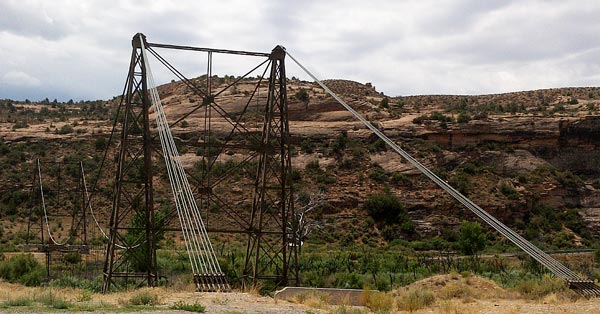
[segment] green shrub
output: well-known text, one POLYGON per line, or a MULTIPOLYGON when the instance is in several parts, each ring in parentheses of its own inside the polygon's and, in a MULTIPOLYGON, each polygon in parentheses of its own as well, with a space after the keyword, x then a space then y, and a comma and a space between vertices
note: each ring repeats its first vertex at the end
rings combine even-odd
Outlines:
POLYGON ((59 278, 51 280, 48 285, 53 287, 72 288, 84 289, 88 290, 92 292, 100 292, 102 284, 103 278, 100 276, 92 280, 88 280, 88 279, 71 276, 64 276, 59 278))
POLYGON ((467 123, 471 120, 471 116, 467 113, 460 113, 457 118, 457 122, 460 123, 467 123))
POLYGON ((428 119, 429 118, 425 115, 421 115, 421 116, 414 118, 412 121, 413 124, 423 124, 424 121, 428 119))
POLYGON ((370 195, 364 205, 364 209, 368 212, 371 217, 377 221, 383 221, 387 223, 401 223, 408 219, 408 215, 403 205, 397 197, 389 193, 384 193, 380 194, 376 194, 370 195))
POLYGON ((158 305, 159 303, 159 299, 158 294, 149 289, 142 289, 133 294, 129 300, 130 305, 158 305))
POLYGON ((67 309, 73 306, 72 303, 62 299, 56 299, 55 302, 51 304, 51 307, 55 309, 67 309))
POLYGON ((576 247, 576 246, 574 242, 574 234, 563 230, 556 234, 552 240, 552 245, 553 245, 559 248, 571 248, 576 247))
POLYGON ((466 255, 474 255, 484 249, 487 243, 487 237, 482 226, 478 222, 474 222, 464 221, 461 225, 459 239, 457 244, 461 252, 466 255))
POLYGON ((103 150, 107 147, 108 143, 107 139, 104 137, 99 137, 94 141, 94 145, 97 151, 98 150, 103 150))
POLYGON ((374 167, 368 175, 370 179, 374 181, 379 183, 383 183, 388 181, 388 176, 382 167, 374 167))
POLYGON ((302 88, 299 91, 294 94, 294 97, 299 100, 305 103, 308 102, 310 97, 306 89, 302 88))
POLYGON ((170 309, 177 310, 181 310, 191 312, 204 313, 206 308, 202 305, 197 303, 191 304, 184 303, 183 301, 179 301, 174 304, 170 306, 170 309))
POLYGON ((26 297, 21 297, 14 299, 10 298, 5 302, 2 304, 6 306, 12 306, 10 307, 17 306, 29 306, 33 304, 33 302, 30 298, 26 297))
POLYGON ((414 234, 416 231, 416 227, 415 223, 411 220, 405 220, 400 226, 401 230, 405 233, 408 234, 414 234))
POLYGON ((305 139, 300 143, 300 147, 303 152, 307 154, 312 154, 315 148, 315 144, 309 139, 305 139))
POLYGON ((371 144, 370 144, 368 148, 370 152, 378 152, 387 151, 387 144, 382 139, 378 139, 371 144))
POLYGON ((507 197, 507 198, 511 200, 515 200, 519 199, 519 193, 510 185, 505 182, 503 182, 500 187, 500 192, 507 197))
POLYGON ((430 119, 432 120, 436 120, 442 123, 445 123, 452 122, 452 118, 443 114, 443 113, 437 111, 433 111, 430 115, 430 119))
POLYGON ((528 298, 534 299, 538 299, 543 297, 549 294, 554 293, 562 292, 567 290, 567 285, 562 279, 550 276, 551 275, 544 275, 538 279, 529 279, 519 282, 514 289, 524 296, 528 298))
POLYGON ((40 285, 44 277, 45 270, 40 263, 34 258, 32 254, 20 254, 14 256, 9 260, 0 262, 0 277, 5 279, 13 283, 19 283, 28 286, 35 286, 40 285))
POLYGON ((58 131, 59 134, 68 134, 74 132, 74 128, 70 125, 68 124, 66 124, 62 126, 58 131))
POLYGON ((380 101, 380 106, 384 108, 388 108, 389 106, 389 98, 385 97, 380 101))
POLYGON ((471 185, 469 178, 469 176, 465 173, 461 171, 452 176, 449 181, 449 184, 456 189, 461 193, 467 196, 470 189, 471 185))
POLYGON ((393 172, 392 174, 391 181, 392 183, 397 184, 410 184, 410 179, 406 176, 398 172, 393 172))
POLYGON ((82 261, 82 257, 80 253, 78 252, 68 252, 63 255, 63 259, 66 263, 71 264, 77 264, 81 262, 82 261))
POLYGON ((318 159, 314 159, 306 164, 305 169, 306 171, 311 172, 315 172, 319 170, 320 170, 320 165, 318 159))
POLYGON ((350 141, 348 137, 348 135, 346 131, 342 131, 336 138, 334 141, 329 144, 330 152, 335 155, 341 155, 348 145, 350 141))
POLYGON ((34 301, 38 302, 55 309, 67 309, 73 306, 72 304, 61 297, 57 296, 56 292, 50 290, 34 296, 34 301))

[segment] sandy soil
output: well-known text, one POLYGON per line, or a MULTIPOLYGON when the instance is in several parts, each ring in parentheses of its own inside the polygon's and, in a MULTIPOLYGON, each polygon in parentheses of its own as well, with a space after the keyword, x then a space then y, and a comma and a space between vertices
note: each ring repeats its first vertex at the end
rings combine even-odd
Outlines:
MULTIPOLYGON (((170 310, 169 306, 177 302, 184 302, 188 304, 200 303, 206 307, 205 313, 227 314, 244 313, 288 314, 313 313, 347 313, 335 307, 323 305, 315 306, 309 302, 298 304, 257 295, 253 293, 234 292, 230 293, 199 293, 191 292, 191 286, 185 291, 168 290, 161 288, 146 289, 159 296, 159 304, 152 309, 128 307, 129 299, 140 291, 132 291, 104 294, 88 294, 88 299, 82 302, 82 296, 87 293, 80 289, 32 288, 0 281, 0 306, 7 301, 22 298, 33 298, 42 294, 52 293, 56 296, 72 303, 75 307, 69 310, 58 311, 41 305, 25 307, 0 307, 0 313, 71 313, 78 309, 97 312, 142 313, 185 313, 184 311, 170 310)), ((505 290, 488 280, 475 277, 468 279, 468 284, 472 291, 467 296, 443 297, 445 287, 455 284, 463 284, 465 280, 452 275, 433 276, 404 289, 428 289, 437 295, 435 304, 412 313, 495 313, 564 313, 569 314, 600 313, 600 299, 571 299, 562 295, 552 294, 538 300, 525 300, 514 292, 505 290)), ((370 313, 367 308, 356 307, 352 313, 370 313)), ((401 294, 404 288, 390 293, 394 295, 401 294)), ((408 313, 394 309, 393 313, 408 313)))
MULTIPOLYGON (((146 312, 153 313, 185 313, 184 311, 170 310, 169 307, 177 302, 183 302, 187 304, 199 303, 206 307, 205 313, 227 314, 240 313, 268 313, 300 314, 312 309, 305 305, 297 304, 249 293, 238 292, 226 293, 195 293, 191 285, 187 291, 176 291, 159 288, 145 288, 151 293, 158 295, 159 304, 153 310, 141 311, 129 305, 129 301, 138 291, 119 292, 106 294, 91 294, 80 289, 29 287, 0 281, 0 306, 7 301, 28 298, 33 299, 40 295, 51 293, 55 296, 74 304, 75 308, 79 307, 89 310, 104 312, 129 312, 142 313, 146 312), (83 300, 86 293, 89 295, 83 300)), ((56 309, 51 309, 42 305, 34 305, 26 307, 13 306, 0 309, 0 313, 37 313, 41 312, 58 313, 56 309)), ((314 314, 319 311, 312 310, 314 314)))

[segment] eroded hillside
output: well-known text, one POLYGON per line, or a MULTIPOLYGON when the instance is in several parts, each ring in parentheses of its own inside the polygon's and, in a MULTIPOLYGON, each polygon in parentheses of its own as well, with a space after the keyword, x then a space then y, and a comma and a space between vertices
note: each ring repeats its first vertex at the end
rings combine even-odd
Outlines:
MULTIPOLYGON (((376 91, 371 85, 342 80, 327 80, 326 84, 416 158, 492 214, 530 239, 557 248, 588 246, 592 240, 600 236, 600 193, 599 130, 600 88, 565 88, 480 96, 447 96, 443 95, 390 97, 376 91)), ((381 245, 393 240, 437 239, 436 245, 445 245, 456 240, 456 231, 462 219, 475 219, 432 183, 395 154, 314 83, 288 79, 290 130, 295 147, 292 159, 297 195, 309 196, 323 193, 325 202, 310 215, 316 227, 309 241, 327 243, 381 245), (397 195, 408 213, 408 218, 380 220, 364 208, 365 201, 373 194, 397 195)), ((21 245, 29 207, 27 202, 33 175, 33 160, 39 157, 45 160, 84 160, 91 176, 95 175, 109 141, 114 113, 119 101, 116 97, 110 101, 70 103, 1 101, 0 111, 1 213, 2 224, 0 235, 4 244, 21 245)), ((200 160, 204 119, 208 113, 202 109, 191 115, 186 115, 203 102, 180 81, 158 87, 169 121, 182 120, 173 129, 182 153, 184 165, 190 173, 196 172, 200 160)), ((248 112, 241 122, 248 130, 259 131, 260 110, 268 93, 265 82, 255 91, 256 80, 241 80, 214 100, 230 113, 248 112)), ((105 179, 102 193, 108 197, 97 204, 101 219, 106 221, 110 207, 110 179, 105 179)), ((228 123, 215 115, 211 132, 217 137, 228 133, 228 123)), ((241 160, 247 152, 243 150, 229 150, 220 162, 241 160)), ((225 87, 233 81, 232 77, 216 78, 212 80, 217 87, 225 87)), ((114 167, 109 158, 101 176, 112 177, 114 167)), ((157 190, 169 197, 165 182, 157 185, 157 190)), ((196 80, 201 85, 204 77, 196 80)))

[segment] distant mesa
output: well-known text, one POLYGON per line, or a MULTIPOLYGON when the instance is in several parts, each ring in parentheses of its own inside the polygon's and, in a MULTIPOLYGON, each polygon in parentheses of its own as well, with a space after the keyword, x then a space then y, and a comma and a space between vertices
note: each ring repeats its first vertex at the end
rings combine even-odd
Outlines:
POLYGON ((323 83, 335 93, 343 95, 369 96, 380 96, 380 93, 376 91, 375 87, 370 83, 363 84, 355 81, 339 79, 332 79, 328 80, 323 80, 323 83))

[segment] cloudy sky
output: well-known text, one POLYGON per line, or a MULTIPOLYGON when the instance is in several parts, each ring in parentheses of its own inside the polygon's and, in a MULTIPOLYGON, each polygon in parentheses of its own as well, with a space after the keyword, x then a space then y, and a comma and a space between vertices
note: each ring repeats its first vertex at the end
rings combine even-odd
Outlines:
MULTIPOLYGON (((276 44, 281 44, 320 78, 341 78, 371 83, 390 96, 421 94, 479 94, 569 86, 600 86, 600 1, 467 0, 445 1, 423 0, 329 1, 237 0, 205 1, 47 0, 0 0, 0 98, 25 99, 107 99, 121 93, 131 52, 130 38, 137 32, 145 33, 150 42, 269 52, 276 44)), ((204 74, 206 67, 205 55, 190 53, 165 53, 165 57, 190 77, 204 74)), ((216 74, 242 74, 254 60, 214 56, 216 74)), ((173 78, 153 63, 157 83, 168 82, 173 78)), ((288 76, 309 78, 288 60, 288 76)))

